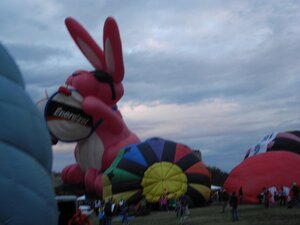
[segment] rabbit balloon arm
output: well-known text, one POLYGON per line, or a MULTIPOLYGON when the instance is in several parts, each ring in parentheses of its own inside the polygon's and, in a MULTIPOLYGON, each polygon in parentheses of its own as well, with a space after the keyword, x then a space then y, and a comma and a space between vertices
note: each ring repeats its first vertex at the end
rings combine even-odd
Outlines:
POLYGON ((114 111, 102 101, 97 98, 93 96, 88 96, 83 100, 82 107, 85 112, 93 117, 94 121, 104 121, 99 125, 111 132, 115 134, 121 133, 124 128, 124 123, 118 111, 114 111))
POLYGON ((132 132, 128 128, 124 122, 122 118, 121 113, 117 110, 113 110, 104 103, 91 95, 83 100, 82 106, 85 112, 93 117, 95 124, 96 128, 92 135, 88 138, 79 142, 78 143, 76 149, 76 158, 77 162, 81 165, 81 168, 85 171, 89 168, 96 168, 102 171, 108 168, 111 163, 117 155, 120 150, 125 146, 130 144, 134 144, 140 142, 139 138, 132 132), (84 159, 83 163, 79 162, 84 159), (98 123, 100 125, 96 125, 98 123), (90 155, 91 157, 87 156, 90 155))

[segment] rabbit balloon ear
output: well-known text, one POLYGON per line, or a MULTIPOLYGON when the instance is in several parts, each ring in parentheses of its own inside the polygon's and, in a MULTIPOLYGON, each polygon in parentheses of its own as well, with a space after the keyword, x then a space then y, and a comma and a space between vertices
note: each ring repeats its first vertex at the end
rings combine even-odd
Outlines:
POLYGON ((105 59, 108 73, 112 74, 115 83, 119 83, 123 80, 124 76, 124 68, 122 50, 121 40, 117 23, 116 22, 113 17, 108 17, 105 22, 104 27, 103 35, 104 49, 105 59))
POLYGON ((103 51, 101 49, 89 34, 83 27, 81 24, 74 19, 70 17, 69 17, 65 19, 65 23, 69 32, 71 35, 73 39, 79 48, 85 56, 94 67, 95 69, 99 70, 106 71, 106 65, 105 63, 103 51))

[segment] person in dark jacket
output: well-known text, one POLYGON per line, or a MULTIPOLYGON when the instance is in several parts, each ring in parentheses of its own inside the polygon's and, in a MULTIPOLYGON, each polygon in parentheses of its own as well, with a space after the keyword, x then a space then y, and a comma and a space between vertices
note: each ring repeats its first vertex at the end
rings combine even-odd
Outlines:
POLYGON ((265 208, 269 208, 270 203, 270 199, 272 196, 269 190, 269 188, 268 190, 265 186, 263 189, 263 197, 264 195, 263 200, 265 208))
POLYGON ((224 187, 221 191, 222 201, 223 201, 222 208, 222 213, 224 213, 226 208, 228 204, 229 199, 229 195, 228 194, 226 189, 225 191, 224 187))
POLYGON ((110 200, 105 204, 104 208, 105 220, 105 224, 107 225, 111 225, 112 221, 113 214, 112 209, 112 201, 110 200))
POLYGON ((236 192, 233 192, 230 198, 229 203, 231 207, 232 222, 233 221, 238 221, 238 210, 237 212, 238 204, 238 198, 236 194, 236 192))
POLYGON ((291 194, 291 205, 292 207, 296 206, 298 209, 300 206, 300 191, 299 186, 295 183, 297 182, 293 182, 293 183, 290 190, 291 194))

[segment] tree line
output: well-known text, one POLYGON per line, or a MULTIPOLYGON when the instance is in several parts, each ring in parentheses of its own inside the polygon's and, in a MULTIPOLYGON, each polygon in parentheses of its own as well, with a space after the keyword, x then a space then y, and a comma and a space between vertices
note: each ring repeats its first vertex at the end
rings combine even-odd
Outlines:
POLYGON ((229 174, 227 172, 223 171, 220 169, 214 166, 207 166, 208 169, 211 173, 211 183, 212 185, 223 186, 223 185, 229 174))

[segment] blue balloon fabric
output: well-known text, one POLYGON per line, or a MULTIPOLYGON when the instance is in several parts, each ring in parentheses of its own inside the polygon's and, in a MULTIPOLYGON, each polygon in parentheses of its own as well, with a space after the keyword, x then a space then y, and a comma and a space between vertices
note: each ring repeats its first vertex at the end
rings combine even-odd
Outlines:
POLYGON ((0 223, 12 225, 22 224, 51 225, 57 224, 58 220, 58 214, 51 177, 52 157, 50 137, 45 123, 40 113, 26 92, 24 82, 20 72, 15 62, 0 42, 0 143, 0 185, 1 189, 0 196, 2 202, 0 205, 0 223))

